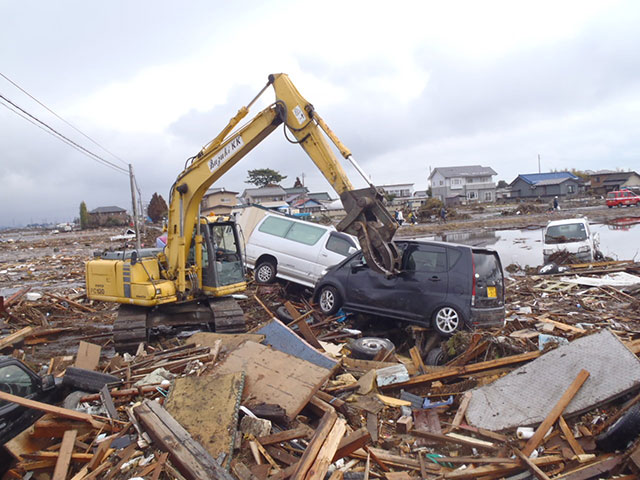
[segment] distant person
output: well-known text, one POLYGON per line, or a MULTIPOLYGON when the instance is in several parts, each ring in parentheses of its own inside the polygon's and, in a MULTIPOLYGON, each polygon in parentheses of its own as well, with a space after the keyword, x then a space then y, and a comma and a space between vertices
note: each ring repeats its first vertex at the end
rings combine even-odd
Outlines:
POLYGON ((399 210, 396 210, 396 220, 400 226, 401 225, 404 223, 404 218, 401 210, 397 209, 399 210))
POLYGON ((443 205, 440 211, 440 217, 442 221, 442 222, 446 222, 446 217, 447 213, 445 208, 443 205))
POLYGON ((559 210, 559 205, 558 196, 555 196, 554 200, 553 201, 553 207, 554 211, 557 210, 559 210))

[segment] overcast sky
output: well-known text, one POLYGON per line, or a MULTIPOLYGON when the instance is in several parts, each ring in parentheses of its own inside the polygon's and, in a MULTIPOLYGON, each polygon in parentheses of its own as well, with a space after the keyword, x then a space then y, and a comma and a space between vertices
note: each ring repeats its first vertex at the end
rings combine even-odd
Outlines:
MULTIPOLYGON (((110 0, 106 1, 0 1, 0 12, 4 20, 0 35, 0 72, 116 156, 110 155, 73 130, 0 76, 0 94, 84 147, 123 168, 132 163, 146 204, 155 191, 168 200, 169 189, 187 159, 218 134, 229 119, 265 85, 269 73, 285 72, 351 151, 375 184, 414 183, 417 190, 426 188, 430 167, 478 164, 493 167, 498 178, 510 182, 520 173, 537 173, 539 153, 543 171, 554 169, 640 169, 640 1, 521 1, 417 2, 338 1, 308 2, 280 1, 259 2, 110 0)), ((110 205, 131 209, 128 176, 95 162, 7 109, 0 98, 0 226, 17 226, 33 222, 74 220, 83 200, 90 209, 110 205)), ((298 175, 312 191, 333 191, 301 148, 286 142, 280 127, 214 186, 242 192, 248 169, 273 168, 288 176, 282 186, 291 186, 298 175)), ((248 118, 273 101, 273 92, 268 90, 248 118)), ((346 170, 358 188, 365 185, 351 168, 346 170)))

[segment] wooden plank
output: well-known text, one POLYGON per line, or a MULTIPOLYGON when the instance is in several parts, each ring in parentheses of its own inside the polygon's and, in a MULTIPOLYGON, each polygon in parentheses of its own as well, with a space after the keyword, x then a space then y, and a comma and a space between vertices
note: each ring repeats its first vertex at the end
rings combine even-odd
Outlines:
POLYGON ((350 455, 353 452, 363 447, 371 440, 371 436, 365 427, 363 427, 351 433, 342 439, 334 456, 333 462, 350 455))
POLYGON ((454 434, 447 434, 447 435, 423 431, 413 429, 415 430, 411 430, 410 434, 417 437, 424 438, 438 442, 445 443, 450 443, 458 445, 462 445, 476 448, 493 449, 498 448, 493 443, 487 442, 470 437, 466 437, 454 434))
POLYGON ((297 310, 288 300, 284 305, 289 313, 297 324, 300 333, 306 341, 314 347, 322 350, 322 347, 315 335, 314 335, 306 321, 298 321, 301 316, 297 310))
MULTIPOLYGON (((566 472, 559 476, 554 477, 554 480, 587 480, 599 476, 599 474, 606 473, 610 471, 621 463, 626 458, 622 455, 616 455, 603 458, 601 457, 597 462, 577 468, 568 472, 566 472)), ((609 478, 607 477, 598 477, 601 478, 609 478)))
POLYGON ((512 449, 516 456, 520 458, 539 480, 550 480, 548 476, 534 463, 525 455, 519 449, 514 447, 512 449))
POLYGON ((98 446, 91 460, 87 466, 89 471, 94 471, 104 460, 106 458, 112 442, 116 437, 116 435, 112 435, 105 438, 98 446))
POLYGON ((564 434, 567 441, 571 447, 574 452, 576 456, 585 455, 585 452, 581 445, 578 443, 572 432, 570 428, 567 424, 562 415, 558 419, 558 423, 561 429, 564 434))
POLYGON ((101 350, 101 346, 84 341, 80 341, 74 365, 75 367, 95 371, 100 361, 101 350))
POLYGON ((366 427, 370 435, 373 442, 377 444, 379 431, 378 428, 378 417, 375 413, 367 412, 366 427))
POLYGON ((292 429, 265 436, 259 437, 256 439, 263 445, 269 445, 283 442, 295 439, 308 437, 311 431, 310 427, 305 426, 301 426, 295 429, 292 429))
POLYGON ((381 387, 382 390, 395 389, 403 387, 421 385, 431 381, 444 379, 504 366, 529 361, 541 356, 543 352, 537 351, 533 351, 522 354, 509 356, 498 359, 462 366, 444 368, 434 372, 416 376, 407 381, 381 387))
POLYGON ((525 456, 529 457, 538 446, 547 432, 553 425, 590 375, 587 370, 581 370, 575 379, 565 392, 557 403, 551 410, 522 450, 522 452, 525 456))
POLYGON ((24 340, 28 336, 32 333, 33 327, 28 326, 17 331, 1 339, 0 340, 0 351, 24 340))
POLYGON ((92 415, 85 413, 63 408, 32 400, 10 394, 0 391, 0 400, 3 400, 19 404, 20 405, 49 413, 62 417, 87 422, 96 428, 102 428, 111 431, 112 427, 95 419, 92 415))
POLYGON ((265 447, 268 453, 276 460, 288 466, 296 463, 299 461, 299 457, 290 454, 282 448, 275 446, 271 445, 265 447))
POLYGON ((325 476, 346 430, 346 421, 340 418, 338 418, 335 422, 320 450, 312 466, 305 477, 305 480, 322 480, 325 476))
POLYGON ((105 476, 104 480, 110 480, 114 478, 120 472, 121 468, 131 457, 135 451, 137 446, 135 442, 130 444, 119 453, 120 459, 117 464, 110 469, 108 474, 105 476))
POLYGON ((314 463, 318 454, 337 419, 337 415, 333 409, 332 409, 324 414, 314 435, 307 446, 304 453, 299 462, 295 471, 292 476, 292 480, 303 480, 314 463))
MULTIPOLYGON (((454 480, 489 478, 500 478, 509 474, 521 471, 525 468, 518 462, 514 462, 497 465, 490 465, 473 468, 459 469, 450 472, 446 472, 442 475, 445 479, 454 480)), ((537 466, 545 466, 563 462, 564 460, 562 456, 547 456, 529 460, 537 466)))
POLYGON ((472 391, 468 391, 464 393, 462 398, 458 409, 451 424, 451 430, 458 428, 464 418, 466 411, 472 396, 472 391))
POLYGON ((187 431, 160 405, 156 401, 144 400, 142 404, 134 408, 134 412, 147 432, 160 449, 169 452, 172 462, 185 477, 190 480, 199 480, 205 478, 211 478, 219 480, 234 480, 232 476, 221 467, 217 463, 205 449, 189 435, 187 431))
POLYGON ((409 351, 412 361, 417 370, 422 374, 426 373, 425 372, 425 366, 421 357, 420 352, 417 346, 413 346, 409 351))
POLYGON ((332 406, 337 410, 344 414, 345 414, 347 410, 347 406, 345 401, 329 394, 321 390, 318 390, 315 395, 316 397, 332 406))

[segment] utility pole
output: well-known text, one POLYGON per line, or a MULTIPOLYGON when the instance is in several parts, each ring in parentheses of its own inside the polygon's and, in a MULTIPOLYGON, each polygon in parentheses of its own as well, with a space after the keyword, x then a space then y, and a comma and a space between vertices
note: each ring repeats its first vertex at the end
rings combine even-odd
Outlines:
POLYGON ((540 154, 538 154, 538 173, 541 173, 541 167, 540 158, 540 154))
POLYGON ((139 228, 137 207, 134 182, 133 169, 131 164, 129 164, 130 186, 131 190, 132 204, 132 208, 134 220, 134 225, 136 236, 136 249, 138 253, 141 248, 140 241, 140 233, 139 228))

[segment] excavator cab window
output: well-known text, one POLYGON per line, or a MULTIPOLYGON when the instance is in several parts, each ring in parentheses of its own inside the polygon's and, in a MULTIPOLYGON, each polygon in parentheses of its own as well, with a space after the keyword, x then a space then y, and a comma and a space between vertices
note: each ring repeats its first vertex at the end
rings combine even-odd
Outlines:
POLYGON ((206 268, 211 275, 203 275, 203 285, 217 287, 239 283, 245 281, 245 274, 239 246, 238 238, 234 223, 215 223, 208 225, 209 237, 207 242, 210 246, 213 253, 208 257, 216 259, 210 266, 203 261, 203 273, 206 268))

